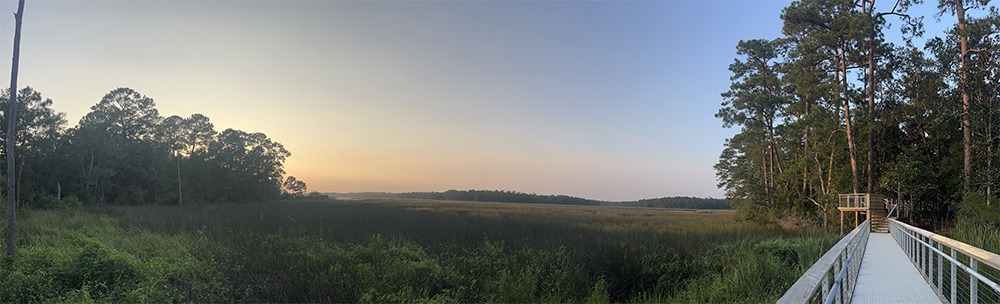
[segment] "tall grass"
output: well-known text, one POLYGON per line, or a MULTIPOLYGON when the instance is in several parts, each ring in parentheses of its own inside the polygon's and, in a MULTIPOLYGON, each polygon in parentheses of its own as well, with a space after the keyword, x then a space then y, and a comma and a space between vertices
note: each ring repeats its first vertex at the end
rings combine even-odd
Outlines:
POLYGON ((987 199, 984 193, 974 192, 965 198, 961 204, 958 219, 954 228, 946 234, 949 237, 994 253, 1000 253, 1000 219, 1000 206, 997 205, 1000 199, 996 197, 991 197, 992 205, 987 203, 987 199))
POLYGON ((78 210, 23 212, 17 226, 22 236, 18 258, 2 260, 0 297, 16 302, 86 301, 139 302, 427 302, 746 302, 775 301, 838 237, 734 221, 731 212, 679 212, 650 209, 397 200, 371 200, 363 201, 293 201, 243 205, 141 206, 78 210))

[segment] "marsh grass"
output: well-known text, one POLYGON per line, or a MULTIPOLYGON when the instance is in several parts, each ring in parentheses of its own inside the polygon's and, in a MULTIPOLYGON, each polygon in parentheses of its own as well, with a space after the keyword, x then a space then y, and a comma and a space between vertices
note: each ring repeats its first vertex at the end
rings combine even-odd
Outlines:
POLYGON ((18 258, 4 260, 0 296, 20 302, 84 301, 169 302, 428 302, 757 302, 774 300, 839 238, 835 236, 735 221, 730 211, 684 212, 654 209, 408 200, 363 200, 359 201, 288 201, 253 204, 186 206, 126 206, 97 209, 27 212, 17 224, 24 236, 18 258), (45 283, 66 272, 79 274, 70 282, 45 283))

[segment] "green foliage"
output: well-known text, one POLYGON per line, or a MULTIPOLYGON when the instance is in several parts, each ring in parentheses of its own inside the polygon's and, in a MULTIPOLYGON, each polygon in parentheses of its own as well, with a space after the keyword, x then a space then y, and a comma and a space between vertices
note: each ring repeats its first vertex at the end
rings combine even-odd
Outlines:
POLYGON ((21 239, 16 258, 3 257, 4 267, 0 267, 0 298, 16 303, 61 302, 162 302, 185 301, 205 302, 220 301, 226 292, 221 286, 222 278, 217 270, 224 266, 197 257, 196 247, 183 237, 171 237, 140 232, 130 233, 119 228, 115 220, 105 215, 98 215, 71 210, 22 211, 16 224, 21 239))
POLYGON ((697 209, 731 209, 730 203, 725 200, 721 199, 686 197, 663 197, 665 198, 645 199, 634 202, 627 202, 619 203, 623 206, 650 207, 659 208, 697 209))
MULTIPOLYGON (((261 133, 252 133, 231 129, 218 133, 206 116, 196 113, 185 119, 179 116, 161 117, 152 98, 128 88, 118 88, 107 93, 81 120, 75 128, 65 129, 65 115, 51 110, 52 100, 43 99, 39 93, 27 86, 17 94, 20 107, 16 136, 18 151, 17 179, 19 200, 35 208, 49 209, 62 207, 52 195, 73 195, 88 205, 127 205, 180 203, 182 196, 186 202, 237 202, 258 201, 278 198, 281 193, 284 161, 290 154, 282 145, 261 133)), ((6 133, 7 118, 0 113, 0 133, 6 133)), ((6 106, 9 93, 5 90, 0 97, 0 106, 6 106)), ((6 168, 6 158, 0 157, 0 164, 6 168)), ((303 195, 305 187, 296 183, 303 195)))
POLYGON ((54 196, 50 195, 43 195, 34 201, 33 207, 37 208, 46 209, 52 209, 64 207, 63 202, 54 196))
POLYGON ((716 248, 711 254, 713 266, 723 271, 703 276, 688 283, 685 289, 674 299, 680 302, 722 303, 745 302, 774 302, 831 246, 839 239, 834 236, 791 239, 780 239, 751 244, 746 243, 730 244, 716 248))
POLYGON ((982 193, 974 192, 966 197, 959 209, 956 227, 947 233, 948 237, 958 240, 979 248, 995 253, 1000 253, 1000 208, 998 208, 1000 202, 1000 198, 994 196, 989 198, 989 203, 987 203, 987 197, 982 193))
POLYGON ((69 209, 24 211, 17 224, 22 238, 17 257, 0 259, 0 298, 18 303, 57 302, 329 302, 373 303, 430 302, 438 303, 473 302, 531 303, 544 302, 593 302, 741 300, 744 294, 761 301, 775 298, 837 238, 818 237, 729 220, 733 213, 691 213, 599 207, 391 201, 336 202, 298 200, 261 204, 191 206, 127 206, 100 208, 112 216, 69 209), (700 284, 713 284, 712 295, 697 289, 700 284), (732 266, 737 260, 753 265, 746 269, 732 266))
MULTIPOLYGON (((889 11, 846 1, 794 0, 782 13, 782 36, 772 40, 758 39, 740 41, 736 46, 736 60, 730 66, 732 85, 722 96, 722 106, 717 115, 724 127, 740 127, 739 133, 728 139, 715 167, 720 186, 742 218, 758 222, 773 222, 791 216, 814 221, 828 217, 836 205, 826 198, 845 193, 869 192, 911 200, 910 217, 924 224, 948 218, 950 208, 971 192, 987 192, 1000 186, 1000 104, 1000 52, 995 51, 999 40, 990 37, 1000 23, 995 8, 983 3, 969 4, 970 9, 989 11, 983 17, 966 19, 965 29, 949 28, 945 38, 935 37, 922 49, 910 44, 909 38, 922 32, 922 17, 905 13, 917 1, 901 1, 889 11), (898 17, 906 45, 887 43, 883 36, 888 24, 898 17), (983 50, 960 56, 959 40, 967 38, 969 49, 983 50), (971 183, 963 188, 963 175, 971 175, 971 183), (963 128, 971 134, 966 143, 963 128)), ((957 13, 953 1, 942 1, 942 5, 957 13)))
POLYGON ((977 227, 982 230, 1000 230, 1000 204, 1000 200, 996 196, 988 198, 991 203, 987 204, 987 198, 985 194, 978 192, 973 192, 967 196, 960 206, 959 213, 959 220, 963 226, 977 227))
POLYGON ((77 196, 73 195, 69 195, 67 196, 62 198, 62 204, 66 207, 78 207, 82 206, 82 203, 77 196))
POLYGON ((595 304, 606 304, 610 303, 609 296, 607 290, 607 283, 602 276, 597 281, 593 286, 587 298, 586 303, 595 304))
POLYGON ((283 195, 294 197, 302 197, 305 195, 307 188, 306 184, 302 181, 298 180, 293 176, 289 176, 283 183, 282 192, 283 195))

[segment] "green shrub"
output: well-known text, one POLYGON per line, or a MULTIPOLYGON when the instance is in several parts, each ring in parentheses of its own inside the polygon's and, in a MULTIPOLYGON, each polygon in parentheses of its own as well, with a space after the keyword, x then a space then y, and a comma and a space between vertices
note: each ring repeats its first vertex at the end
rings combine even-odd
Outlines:
POLYGON ((209 259, 201 260, 192 255, 190 248, 197 248, 180 237, 159 236, 143 232, 128 233, 118 227, 116 221, 108 216, 63 209, 47 211, 22 211, 16 226, 21 239, 16 258, 4 258, 0 273, 0 299, 15 303, 60 302, 173 302, 182 301, 207 302, 226 301, 227 290, 222 287, 223 279, 217 270, 225 267, 209 259))
POLYGON ((69 290, 78 290, 88 286, 87 294, 100 299, 109 299, 121 301, 122 291, 134 289, 138 276, 135 270, 123 256, 111 253, 97 243, 90 243, 70 262, 67 271, 59 275, 58 280, 69 290))
POLYGON ((172 206, 123 206, 98 209, 118 217, 85 212, 78 208, 26 211, 19 217, 18 228, 23 238, 17 259, 8 259, 0 270, 0 298, 14 302, 430 302, 436 303, 505 302, 653 302, 772 301, 838 237, 797 236, 794 232, 725 220, 731 215, 661 213, 657 211, 608 210, 504 205, 498 209, 486 204, 440 206, 426 203, 409 209, 398 205, 304 200, 276 204, 172 206))
POLYGON ((67 207, 79 207, 83 205, 82 201, 76 196, 74 195, 68 195, 70 196, 63 197, 62 200, 62 204, 67 207))
POLYGON ((996 230, 1000 229, 1000 209, 996 206, 1000 205, 1000 200, 996 197, 989 198, 992 204, 987 204, 987 198, 984 193, 976 192, 968 194, 960 206, 958 214, 960 224, 966 226, 978 226, 986 230, 996 230))
POLYGON ((593 286, 587 298, 587 303, 592 304, 606 304, 610 303, 610 299, 607 290, 607 283, 602 276, 597 281, 593 286))
POLYGON ((36 200, 32 206, 39 209, 54 209, 61 208, 65 206, 59 199, 54 196, 50 195, 42 195, 36 200))

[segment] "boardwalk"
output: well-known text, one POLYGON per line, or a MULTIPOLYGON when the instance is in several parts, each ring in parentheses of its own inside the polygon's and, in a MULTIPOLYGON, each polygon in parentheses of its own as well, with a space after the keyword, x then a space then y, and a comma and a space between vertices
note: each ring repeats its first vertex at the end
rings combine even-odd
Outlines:
POLYGON ((1000 303, 1000 255, 918 228, 892 218, 884 218, 889 212, 882 210, 888 206, 897 214, 905 214, 905 208, 900 212, 901 203, 885 203, 874 200, 877 196, 865 194, 842 195, 841 207, 870 218, 861 223, 846 235, 804 273, 777 302, 781 304, 816 303, 832 304, 865 303, 956 303, 961 304, 1000 303), (928 284, 928 277, 934 284, 928 284))
POLYGON ((871 233, 862 261, 851 303, 910 303, 914 304, 927 303, 941 304, 941 300, 889 233, 871 233))

